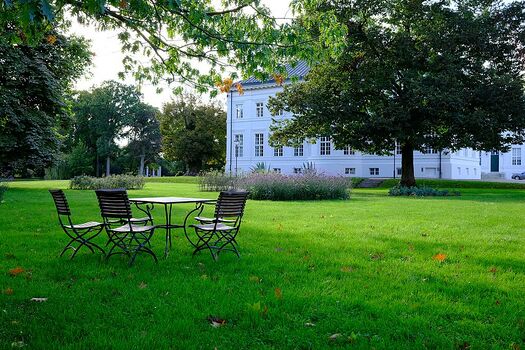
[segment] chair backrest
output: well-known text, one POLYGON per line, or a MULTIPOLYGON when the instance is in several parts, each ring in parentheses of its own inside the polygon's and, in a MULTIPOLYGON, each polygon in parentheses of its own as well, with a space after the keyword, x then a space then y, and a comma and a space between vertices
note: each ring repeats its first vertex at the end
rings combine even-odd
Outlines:
POLYGON ((101 190, 95 190, 98 199, 101 215, 104 219, 109 218, 129 219, 132 217, 132 213, 126 190, 124 189, 105 189, 101 190))
POLYGON ((57 211, 59 215, 65 215, 70 216, 71 214, 70 208, 68 204, 68 202, 65 195, 63 191, 59 189, 51 189, 53 190, 49 190, 49 191, 53 198, 57 211))
POLYGON ((216 204, 215 211, 215 217, 222 218, 227 217, 234 218, 241 218, 243 214, 245 206, 249 192, 243 191, 228 191, 224 192, 220 192, 219 197, 216 204))

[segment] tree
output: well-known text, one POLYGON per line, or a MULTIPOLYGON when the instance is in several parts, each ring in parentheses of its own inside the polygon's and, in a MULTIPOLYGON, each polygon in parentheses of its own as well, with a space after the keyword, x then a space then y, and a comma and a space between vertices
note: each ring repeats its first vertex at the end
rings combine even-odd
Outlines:
POLYGON ((105 157, 105 172, 108 177, 111 173, 110 168, 111 157, 118 151, 117 140, 124 136, 124 129, 134 117, 141 104, 141 95, 135 87, 126 85, 113 81, 109 81, 95 88, 90 92, 84 91, 80 92, 76 98, 74 106, 74 110, 77 122, 77 138, 85 143, 88 148, 95 150, 96 156, 96 172, 98 177, 100 174, 100 159, 105 157))
POLYGON ((159 111, 154 107, 141 102, 132 114, 131 119, 127 122, 129 129, 125 136, 129 139, 129 142, 127 148, 132 155, 139 155, 138 175, 144 176, 144 169, 146 162, 153 163, 158 156, 161 145, 160 124, 158 118, 159 111))
POLYGON ((301 28, 291 26, 288 19, 277 19, 272 17, 270 11, 257 0, 235 0, 220 2, 212 0, 179 0, 175 1, 119 0, 0 0, 1 9, 9 9, 16 13, 20 34, 13 33, 10 39, 14 42, 38 40, 46 28, 63 24, 68 11, 82 23, 97 25, 101 29, 111 29, 120 31, 119 38, 126 56, 123 62, 125 71, 134 73, 134 78, 150 80, 155 83, 167 75, 169 82, 175 81, 196 86, 201 91, 215 84, 223 70, 241 70, 247 75, 255 74, 262 78, 263 72, 272 73, 277 69, 283 71, 286 61, 300 53, 299 36, 295 31, 301 28), (202 74, 196 66, 190 63, 191 60, 205 61, 211 68, 206 74, 202 74), (144 64, 134 56, 139 50, 151 59, 144 64))
POLYGON ((167 160, 183 160, 186 165, 187 173, 194 174, 207 167, 219 168, 224 166, 225 160, 226 138, 226 113, 218 106, 214 104, 205 104, 198 101, 195 95, 186 95, 164 106, 160 119, 163 151, 167 160))
POLYGON ((313 1, 322 5, 310 7, 305 5, 300 16, 302 25, 306 23, 313 39, 318 39, 323 29, 315 25, 328 13, 335 15, 338 22, 346 27, 344 38, 345 44, 341 54, 331 60, 324 60, 314 67, 303 83, 286 86, 269 104, 273 112, 283 109, 293 112, 293 120, 273 124, 273 143, 290 144, 296 140, 330 135, 338 148, 349 146, 368 153, 387 154, 393 150, 397 141, 402 151, 402 185, 415 186, 413 159, 414 150, 424 151, 425 146, 453 151, 467 146, 479 150, 506 150, 511 143, 524 142, 525 110, 523 71, 525 67, 525 2, 506 3, 498 1, 436 1, 378 0, 373 1, 313 1))
POLYGON ((43 169, 55 163, 61 147, 63 138, 68 134, 71 124, 70 104, 68 98, 73 83, 84 74, 91 61, 91 55, 87 42, 80 38, 64 36, 55 32, 48 32, 48 37, 34 46, 21 44, 13 45, 5 39, 17 30, 4 12, 0 17, 0 174, 9 175, 22 175, 43 174, 43 169))

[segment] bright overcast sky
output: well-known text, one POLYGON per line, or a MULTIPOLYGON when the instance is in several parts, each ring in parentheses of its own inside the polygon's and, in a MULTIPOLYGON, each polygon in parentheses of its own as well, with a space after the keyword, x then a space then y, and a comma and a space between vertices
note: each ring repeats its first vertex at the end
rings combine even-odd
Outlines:
MULTIPOLYGON (((118 80, 118 72, 122 71, 122 60, 123 56, 120 51, 120 43, 117 37, 117 32, 113 31, 97 31, 91 27, 83 26, 73 21, 71 32, 77 35, 81 35, 91 41, 91 50, 95 55, 93 59, 93 64, 91 68, 91 74, 77 83, 75 88, 83 90, 88 89, 95 85, 98 85, 106 80, 118 80)), ((163 103, 167 102, 172 98, 171 89, 176 86, 168 87, 164 86, 164 91, 160 94, 155 93, 156 87, 150 84, 142 87, 145 102, 160 108, 163 103)), ((263 0, 262 3, 269 7, 276 17, 283 17, 288 14, 288 8, 290 0, 263 0)), ((125 82, 131 84, 135 82, 131 79, 127 79, 125 82)))

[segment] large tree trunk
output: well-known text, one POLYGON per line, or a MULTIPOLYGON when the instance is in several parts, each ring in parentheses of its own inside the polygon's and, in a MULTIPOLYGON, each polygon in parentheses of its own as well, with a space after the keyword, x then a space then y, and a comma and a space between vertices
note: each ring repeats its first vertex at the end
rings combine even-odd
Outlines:
POLYGON ((110 176, 110 158, 109 154, 106 158, 106 175, 107 177, 110 176))
POLYGON ((400 183, 401 186, 405 186, 410 187, 416 186, 416 182, 414 174, 414 147, 408 142, 406 142, 401 145, 402 155, 402 175, 400 183))

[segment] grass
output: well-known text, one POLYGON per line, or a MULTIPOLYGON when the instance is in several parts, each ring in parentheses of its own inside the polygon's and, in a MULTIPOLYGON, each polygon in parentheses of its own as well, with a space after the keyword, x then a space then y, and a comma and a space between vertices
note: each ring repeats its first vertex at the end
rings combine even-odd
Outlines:
MULTIPOLYGON (((97 255, 81 251, 73 261, 57 256, 67 239, 58 226, 48 187, 67 188, 68 181, 12 182, 0 210, 0 289, 0 348, 11 348, 12 343, 36 349, 106 349, 155 348, 210 349, 311 349, 335 348, 418 349, 493 348, 498 349, 523 348, 525 340, 525 231, 522 218, 525 207, 525 190, 463 189, 461 198, 410 198, 388 197, 385 189, 355 189, 349 201, 295 202, 249 201, 240 237, 242 259, 226 253, 215 263, 206 253, 191 258, 191 248, 178 231, 171 256, 155 265, 150 257, 140 256, 132 268, 128 268, 124 257, 114 256, 106 263, 97 255), (227 320, 223 327, 212 328, 206 319, 211 315, 227 320), (14 278, 8 271, 19 266, 26 271, 14 278), (31 297, 47 297, 44 303, 30 302, 31 297), (433 259, 438 254, 444 254, 444 261, 433 259), (334 340, 328 338, 335 334, 342 334, 334 340)), ((147 183, 144 190, 130 191, 130 196, 192 196, 212 198, 217 194, 198 192, 197 184, 176 183, 147 183)), ((76 220, 91 220, 99 217, 94 192, 67 190, 76 220)), ((160 229, 152 245, 160 257, 163 247, 163 233, 160 229)), ((161 210, 156 210, 156 221, 163 221, 161 210)), ((181 207, 174 215, 183 215, 181 207)))

